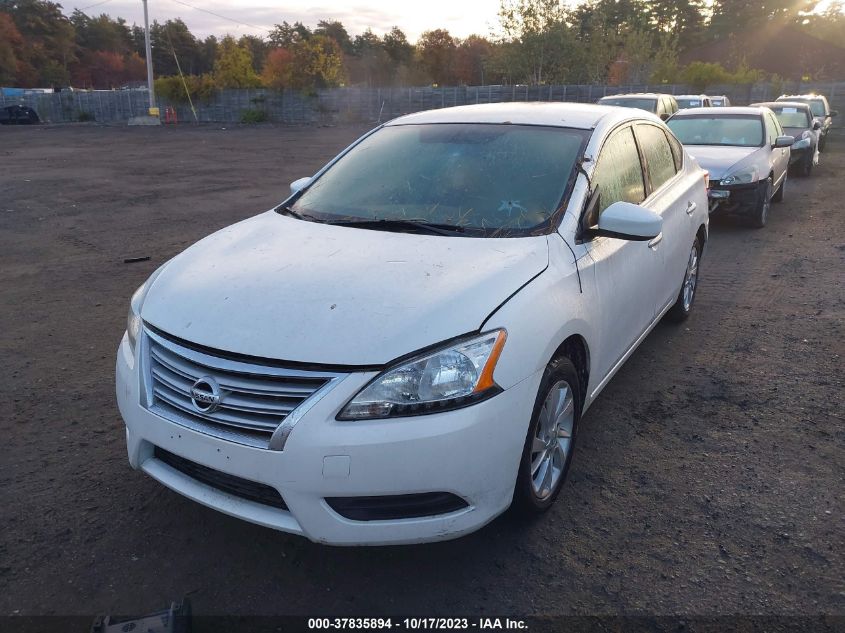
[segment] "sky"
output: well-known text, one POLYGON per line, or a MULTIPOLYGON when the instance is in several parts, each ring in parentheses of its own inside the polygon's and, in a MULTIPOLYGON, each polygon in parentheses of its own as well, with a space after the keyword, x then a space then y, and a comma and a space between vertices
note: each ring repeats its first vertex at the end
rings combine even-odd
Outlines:
MULTIPOLYGON (((148 0, 150 20, 164 21, 181 17, 195 35, 202 37, 209 35, 221 36, 229 33, 237 37, 244 34, 265 35, 278 23, 300 21, 312 28, 321 20, 340 20, 353 37, 370 27, 377 35, 382 35, 395 25, 401 28, 411 42, 415 42, 423 31, 445 27, 454 36, 463 38, 471 34, 489 36, 492 31, 497 31, 499 0, 419 0, 410 2, 403 0, 318 0, 314 3, 307 0, 290 0, 283 3, 276 0, 148 0)), ((62 4, 68 13, 77 8, 90 15, 109 14, 112 18, 123 17, 129 23, 143 24, 142 0, 63 0, 62 4)), ((815 12, 821 12, 834 0, 820 0, 815 12)), ((577 4, 579 0, 568 0, 572 4, 577 4)))
MULTIPOLYGON (((400 27, 413 43, 425 29, 447 28, 453 36, 465 37, 471 34, 488 35, 498 24, 499 0, 420 0, 413 2, 382 0, 289 0, 282 2, 271 0, 148 0, 150 19, 160 21, 181 17, 193 33, 198 36, 231 34, 237 36, 245 34, 264 35, 278 23, 300 21, 313 28, 322 19, 340 20, 353 36, 361 33, 368 27, 381 36, 395 25, 400 27)), ((114 18, 123 17, 129 23, 143 24, 142 0, 60 0, 68 14, 77 8, 90 15, 108 14, 114 18)))

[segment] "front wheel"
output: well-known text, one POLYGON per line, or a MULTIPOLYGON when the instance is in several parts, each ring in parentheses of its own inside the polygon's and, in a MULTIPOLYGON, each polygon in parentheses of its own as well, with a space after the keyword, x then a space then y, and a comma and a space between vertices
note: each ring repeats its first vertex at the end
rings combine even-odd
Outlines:
POLYGON ((771 177, 759 185, 758 192, 758 200, 752 211, 750 218, 751 225, 756 228, 761 228, 765 227, 767 222, 770 208, 773 184, 771 177))
POLYGON ((702 250, 703 249, 697 236, 694 241, 688 258, 682 286, 675 303, 667 312, 667 316, 671 321, 680 322, 686 320, 691 312, 692 307, 695 299, 697 288, 699 267, 702 250))
POLYGON ((775 192, 772 198, 772 202, 778 203, 782 202, 784 198, 785 188, 787 180, 787 173, 784 173, 783 178, 781 184, 775 192))
POLYGON ((520 514, 529 516, 544 512, 552 505, 560 492, 570 465, 583 401, 579 379, 575 366, 567 357, 561 357, 551 361, 543 374, 524 447, 514 492, 513 507, 520 514))
POLYGON ((802 161, 800 173, 803 177, 809 177, 812 173, 815 149, 811 147, 811 151, 807 154, 806 158, 802 161))

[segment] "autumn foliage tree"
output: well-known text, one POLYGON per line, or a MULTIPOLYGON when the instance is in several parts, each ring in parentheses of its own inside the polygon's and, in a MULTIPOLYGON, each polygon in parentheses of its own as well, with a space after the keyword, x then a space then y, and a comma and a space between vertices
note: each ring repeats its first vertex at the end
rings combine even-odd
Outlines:
POLYGON ((240 45, 232 36, 226 36, 219 43, 213 74, 215 85, 219 88, 251 88, 261 86, 261 81, 252 66, 252 54, 246 46, 240 45))
POLYGON ((263 70, 262 71, 261 78, 265 86, 276 89, 282 89, 290 86, 293 60, 293 55, 288 49, 279 47, 270 50, 266 57, 263 70))
POLYGON ((10 15, 0 12, 0 85, 10 85, 19 81, 24 73, 24 43, 22 37, 10 15))

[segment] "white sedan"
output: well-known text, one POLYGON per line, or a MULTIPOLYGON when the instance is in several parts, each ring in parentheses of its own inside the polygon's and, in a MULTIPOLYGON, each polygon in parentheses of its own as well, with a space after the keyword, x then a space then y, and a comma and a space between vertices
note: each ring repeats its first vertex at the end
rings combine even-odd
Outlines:
POLYGON ((547 510, 561 491, 577 439, 579 419, 619 368, 664 314, 684 320, 694 304, 701 255, 708 235, 706 175, 657 116, 638 110, 594 105, 513 103, 452 108, 403 116, 365 135, 312 177, 294 182, 291 196, 277 208, 214 233, 162 265, 134 294, 116 365, 117 398, 125 424, 130 464, 189 498, 236 517, 333 545, 412 543, 448 539, 477 530, 512 505, 528 515, 547 510))

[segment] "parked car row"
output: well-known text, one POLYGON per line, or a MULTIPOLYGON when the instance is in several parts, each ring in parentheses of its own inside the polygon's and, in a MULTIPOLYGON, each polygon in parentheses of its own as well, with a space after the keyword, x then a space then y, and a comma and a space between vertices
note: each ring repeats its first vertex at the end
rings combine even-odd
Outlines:
POLYGON ((292 182, 290 196, 275 208, 210 235, 160 266, 131 298, 126 330, 116 356, 116 393, 125 428, 130 464, 181 494, 227 514, 324 543, 352 545, 423 542, 453 538, 480 528, 511 506, 527 516, 548 510, 560 493, 577 443, 580 418, 661 318, 686 320, 694 305, 709 226, 707 174, 660 118, 671 102, 658 98, 654 114, 636 109, 570 103, 490 104, 442 109, 402 116, 364 135, 315 174, 292 182))
POLYGON ((702 94, 696 95, 673 95, 661 93, 631 93, 606 96, 598 100, 597 104, 639 108, 653 113, 665 120, 679 110, 684 109, 702 107, 730 107, 730 100, 725 96, 710 96, 702 94))
MULTIPOLYGON (((747 107, 732 107, 726 97, 710 97, 702 94, 673 97, 680 109, 668 116, 661 115, 675 135, 709 173, 709 192, 711 211, 743 215, 755 227, 766 226, 771 203, 783 201, 788 171, 807 177, 819 159, 836 112, 830 109, 827 99, 821 95, 783 95, 773 102, 757 103, 747 107)), ((599 103, 643 108, 652 111, 652 103, 660 103, 672 95, 650 94, 629 94, 603 98, 599 103)))

